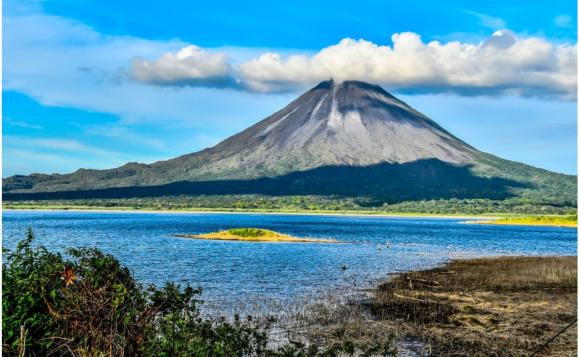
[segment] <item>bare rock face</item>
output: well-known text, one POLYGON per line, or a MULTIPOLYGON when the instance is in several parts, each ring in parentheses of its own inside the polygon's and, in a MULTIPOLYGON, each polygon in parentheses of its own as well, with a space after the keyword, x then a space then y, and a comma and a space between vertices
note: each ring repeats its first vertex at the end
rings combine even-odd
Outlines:
POLYGON ((338 83, 327 81, 310 90, 278 112, 242 132, 223 141, 207 152, 212 159, 203 166, 188 165, 190 160, 195 163, 200 154, 178 158, 183 160, 190 179, 207 176, 223 178, 250 178, 279 175, 294 171, 301 171, 323 166, 338 165, 361 166, 383 163, 405 163, 423 159, 438 159, 445 162, 458 164, 471 162, 476 150, 447 132, 427 117, 389 94, 380 87, 361 82, 349 81, 338 83))

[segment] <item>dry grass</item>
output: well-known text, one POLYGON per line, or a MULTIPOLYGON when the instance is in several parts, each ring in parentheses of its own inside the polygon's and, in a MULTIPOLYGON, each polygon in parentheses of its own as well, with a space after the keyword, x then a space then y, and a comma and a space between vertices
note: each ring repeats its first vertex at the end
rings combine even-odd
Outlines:
POLYGON ((449 291, 465 290, 476 291, 519 291, 545 289, 576 290, 577 282, 577 264, 576 257, 498 257, 496 258, 487 258, 460 260, 453 261, 441 268, 424 271, 407 273, 390 283, 386 283, 382 287, 386 287, 390 284, 401 283, 401 280, 411 280, 420 286, 426 284, 419 279, 425 280, 430 283, 440 285, 442 289, 449 291))
MULTIPOLYGON (((303 316, 302 321, 308 326, 308 338, 327 343, 342 339, 348 339, 361 342, 387 338, 390 334, 396 334, 400 346, 424 355, 453 356, 515 356, 530 355, 546 340, 559 331, 576 317, 577 266, 576 257, 501 257, 493 258, 453 261, 441 268, 398 275, 371 292, 370 298, 330 307, 318 306, 307 316, 303 316)), ((542 351, 538 356, 570 356, 577 354, 577 328, 575 324, 542 351)))

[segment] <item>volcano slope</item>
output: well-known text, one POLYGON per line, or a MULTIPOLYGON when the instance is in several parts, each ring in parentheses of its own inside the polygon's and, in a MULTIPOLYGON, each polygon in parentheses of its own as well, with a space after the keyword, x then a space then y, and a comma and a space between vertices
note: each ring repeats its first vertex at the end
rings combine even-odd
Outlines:
POLYGON ((482 199, 495 200, 518 199, 531 204, 564 207, 576 207, 576 176, 565 175, 502 159, 478 150, 454 136, 429 118, 375 85, 356 81, 335 82, 326 80, 305 93, 281 110, 241 132, 228 138, 211 148, 152 164, 131 163, 109 170, 80 169, 70 174, 34 174, 27 176, 14 176, 3 179, 3 198, 8 201, 33 200, 150 197, 164 196, 254 194, 274 196, 300 196, 365 197, 378 204, 441 199, 482 199))

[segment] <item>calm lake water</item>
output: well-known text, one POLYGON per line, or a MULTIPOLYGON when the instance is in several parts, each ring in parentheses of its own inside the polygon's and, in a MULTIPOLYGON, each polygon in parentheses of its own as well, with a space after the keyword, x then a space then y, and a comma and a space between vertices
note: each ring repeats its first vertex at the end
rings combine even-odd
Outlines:
POLYGON ((32 227, 36 234, 38 243, 55 250, 63 251, 68 247, 96 247, 113 254, 131 268, 136 278, 142 282, 160 284, 166 281, 190 284, 204 288, 203 298, 211 305, 243 306, 244 302, 266 299, 273 301, 289 301, 296 298, 351 286, 364 287, 386 277, 389 273, 436 266, 451 258, 497 255, 577 255, 577 231, 569 228, 464 225, 460 219, 400 218, 335 216, 195 213, 187 214, 82 212, 60 211, 3 211, 3 247, 11 248, 25 236, 27 228, 32 227), (236 227, 249 227, 265 228, 300 237, 331 238, 341 241, 346 244, 298 243, 250 243, 200 240, 176 238, 175 234, 195 234, 236 227))

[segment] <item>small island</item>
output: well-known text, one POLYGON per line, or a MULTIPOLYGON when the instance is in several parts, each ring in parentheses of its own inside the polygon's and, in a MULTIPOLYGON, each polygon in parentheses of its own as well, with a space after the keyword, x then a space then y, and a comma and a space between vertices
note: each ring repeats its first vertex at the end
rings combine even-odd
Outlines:
POLYGON ((297 242, 320 243, 339 243, 338 241, 330 239, 323 239, 301 238, 288 235, 265 229, 257 228, 235 228, 216 232, 193 235, 177 235, 178 237, 187 238, 213 240, 239 241, 254 242, 297 242))

